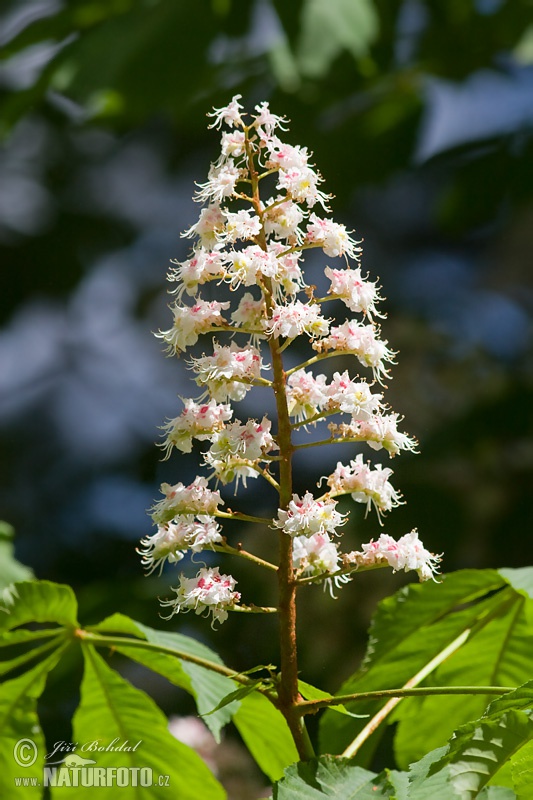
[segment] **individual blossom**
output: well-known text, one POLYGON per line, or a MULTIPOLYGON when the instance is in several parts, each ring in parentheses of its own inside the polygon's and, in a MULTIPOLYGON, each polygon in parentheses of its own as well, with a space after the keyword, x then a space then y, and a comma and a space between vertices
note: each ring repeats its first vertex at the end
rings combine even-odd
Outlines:
POLYGON ((309 155, 307 148, 282 142, 277 136, 273 135, 266 140, 266 147, 268 154, 267 166, 270 168, 279 168, 283 170, 288 170, 292 168, 301 169, 307 168, 309 155))
POLYGON ((292 295, 305 288, 305 284, 302 270, 299 263, 301 256, 301 251, 288 252, 281 242, 271 242, 269 245, 269 251, 275 254, 277 259, 277 269, 272 278, 274 295, 275 299, 279 301, 281 288, 288 295, 292 295))
POLYGON ((353 259, 358 259, 362 250, 359 243, 351 238, 344 225, 337 223, 330 219, 325 219, 317 217, 313 212, 310 216, 305 239, 306 243, 316 244, 321 246, 325 254, 331 257, 336 257, 345 255, 353 259))
POLYGON ((240 599, 240 593, 235 590, 236 581, 231 575, 220 575, 218 566, 213 568, 201 568, 194 578, 188 578, 184 575, 180 575, 180 583, 178 587, 172 590, 177 594, 176 599, 162 601, 161 605, 171 607, 171 611, 167 619, 178 613, 193 610, 198 614, 212 615, 213 621, 224 622, 228 616, 228 609, 232 609, 240 599))
POLYGON ((382 394, 372 393, 367 383, 352 381, 347 370, 341 374, 336 371, 330 384, 325 388, 326 408, 330 411, 338 411, 351 414, 353 420, 369 420, 382 406, 382 394))
POLYGON ((259 352, 255 347, 239 347, 233 342, 228 346, 223 346, 215 342, 213 355, 190 359, 192 368, 197 375, 196 381, 199 386, 205 387, 213 399, 219 402, 224 402, 229 399, 237 401, 242 399, 250 389, 254 380, 259 378, 262 364, 259 352))
POLYGON ((193 253, 190 259, 183 262, 172 262, 177 265, 169 271, 168 280, 172 282, 178 282, 179 286, 171 292, 180 298, 184 292, 192 296, 196 295, 199 286, 215 278, 221 278, 225 275, 224 260, 220 253, 200 248, 193 253))
POLYGON ((328 533, 319 533, 308 536, 295 536, 293 540, 293 567, 299 572, 301 577, 319 576, 328 573, 335 573, 340 569, 339 564, 340 557, 337 546, 330 538, 328 533))
POLYGON ((181 237, 188 238, 198 236, 202 247, 208 249, 213 249, 219 246, 220 239, 223 235, 225 230, 226 219, 219 204, 214 203, 201 210, 199 220, 183 233, 181 237))
POLYGON ((320 306, 316 304, 303 303, 302 301, 296 300, 286 305, 273 305, 272 315, 268 322, 267 333, 277 337, 294 338, 303 333, 312 338, 323 335, 329 331, 329 322, 320 314, 320 306))
POLYGON ((231 318, 233 323, 238 326, 242 326, 245 330, 253 331, 253 335, 259 335, 263 328, 263 322, 265 318, 265 305, 263 299, 257 300, 247 291, 242 297, 236 310, 232 312, 231 318))
POLYGON ((278 519, 273 521, 273 525, 293 537, 301 535, 310 536, 316 533, 335 533, 337 528, 345 523, 345 516, 335 510, 336 502, 330 498, 316 501, 310 492, 306 492, 302 499, 294 493, 286 509, 278 509, 278 519))
POLYGON ((366 513, 374 504, 380 523, 382 513, 387 512, 401 504, 401 496, 390 483, 389 478, 393 471, 378 464, 372 468, 368 462, 364 462, 361 453, 347 466, 338 461, 336 470, 326 479, 333 495, 351 494, 352 499, 366 505, 366 513))
POLYGON ((319 202, 327 211, 328 195, 318 189, 318 185, 323 180, 321 176, 309 167, 291 167, 287 169, 280 169, 278 176, 277 188, 280 190, 285 190, 290 198, 295 201, 301 203, 306 203, 310 209, 319 202))
POLYGON ((214 433, 224 427, 224 423, 231 419, 233 412, 229 404, 218 404, 212 399, 205 403, 198 403, 191 399, 183 399, 184 409, 179 416, 171 420, 163 426, 166 436, 165 441, 161 444, 168 458, 173 447, 184 453, 190 453, 192 449, 192 442, 194 438, 201 440, 207 439, 214 433))
POLYGON ((295 244, 301 239, 301 233, 299 227, 304 218, 304 214, 298 205, 293 201, 285 199, 281 195, 274 200, 267 201, 264 217, 265 234, 268 236, 273 235, 279 240, 287 241, 288 243, 295 244))
POLYGON ((270 110, 268 102, 263 102, 255 106, 256 113, 254 123, 259 132, 263 129, 267 137, 272 137, 273 131, 278 127, 282 130, 286 130, 284 124, 287 120, 283 117, 273 114, 270 110))
POLYGON ((220 165, 212 165, 208 175, 208 181, 202 184, 198 184, 199 190, 195 196, 195 200, 201 202, 211 201, 217 203, 221 203, 224 199, 232 196, 235 192, 236 185, 241 177, 242 170, 236 167, 232 159, 228 159, 228 161, 220 165))
POLYGON ((202 476, 197 476, 191 485, 187 486, 180 482, 174 485, 163 483, 160 490, 165 497, 153 506, 152 517, 154 523, 163 525, 179 515, 185 514, 206 514, 212 516, 216 514, 218 506, 224 503, 218 491, 208 489, 207 479, 202 476))
POLYGON ((228 105, 214 110, 206 115, 215 119, 208 127, 212 128, 220 129, 224 122, 228 127, 232 128, 236 126, 243 126, 243 121, 241 115, 243 108, 238 101, 243 97, 239 94, 234 96, 228 105))
POLYGON ((214 518, 208 515, 179 515, 173 520, 163 525, 159 525, 156 533, 141 540, 142 549, 137 550, 142 557, 141 563, 147 570, 147 575, 151 574, 157 569, 161 572, 165 562, 176 563, 183 558, 187 551, 198 552, 215 544, 223 541, 220 531, 220 527, 214 518))
POLYGON ((388 451, 391 456, 396 456, 401 450, 416 452, 417 440, 397 430, 399 415, 392 413, 387 415, 375 414, 368 418, 360 421, 354 420, 348 425, 340 425, 330 424, 328 427, 333 437, 349 438, 367 442, 372 449, 379 450, 383 448, 388 451))
POLYGON ((185 351, 187 347, 194 345, 198 340, 200 334, 206 333, 215 328, 228 325, 227 321, 222 316, 222 311, 230 307, 230 302, 206 301, 198 298, 194 306, 178 305, 173 306, 174 323, 172 328, 166 331, 161 331, 155 334, 157 338, 161 338, 168 346, 168 351, 177 354, 185 351))
POLYGON ((221 163, 226 159, 235 158, 239 158, 245 154, 245 143, 246 139, 244 131, 234 130, 232 131, 223 133, 221 139, 221 155, 219 163, 221 163))
POLYGON ((388 370, 384 367, 385 362, 392 363, 395 355, 387 346, 387 342, 379 339, 377 330, 374 325, 370 324, 365 325, 352 320, 346 322, 339 326, 332 327, 327 337, 312 343, 316 351, 332 350, 356 355, 361 364, 372 368, 375 379, 381 382, 388 374, 388 370))
POLYGON ((375 305, 381 298, 378 293, 375 283, 362 279, 360 268, 339 270, 325 267, 325 275, 331 280, 331 286, 327 293, 341 300, 352 312, 363 312, 370 320, 374 316, 382 317, 386 316, 377 312, 375 305))
POLYGON ((441 560, 441 556, 430 553, 419 540, 417 531, 413 530, 396 541, 389 535, 381 534, 377 540, 363 545, 361 551, 356 551, 344 555, 343 560, 345 566, 353 565, 367 568, 387 564, 392 568, 394 572, 402 570, 406 571, 415 570, 418 574, 421 581, 425 581, 431 579, 435 580, 435 576, 438 572, 438 565, 441 560))
POLYGON ((235 421, 211 437, 211 447, 205 455, 205 463, 212 468, 217 478, 225 484, 235 480, 242 479, 245 486, 247 477, 258 477, 258 471, 255 465, 274 449, 277 449, 277 445, 270 432, 271 426, 270 420, 265 416, 260 423, 251 419, 245 424, 235 421))
POLYGON ((291 374, 287 381, 286 393, 289 413, 290 416, 295 417, 298 422, 303 422, 317 414, 327 402, 326 385, 326 376, 321 374, 314 377, 310 372, 300 369, 291 374))
POLYGON ((225 225, 222 231, 218 234, 217 238, 220 245, 227 243, 233 243, 240 240, 251 240, 259 234, 261 230, 261 219, 251 211, 244 209, 234 212, 224 209, 222 213, 225 221, 225 225))

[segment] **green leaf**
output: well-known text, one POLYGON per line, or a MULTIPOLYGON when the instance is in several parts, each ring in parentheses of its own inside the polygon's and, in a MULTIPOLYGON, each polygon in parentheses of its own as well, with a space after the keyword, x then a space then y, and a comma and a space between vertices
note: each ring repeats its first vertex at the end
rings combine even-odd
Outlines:
POLYGON ((286 769, 283 779, 274 787, 273 800, 318 800, 323 797, 336 798, 340 800, 369 800, 392 797, 389 790, 385 793, 376 787, 377 776, 345 759, 339 759, 329 756, 325 756, 318 759, 298 763, 286 769))
POLYGON ((284 769, 289 765, 298 760, 298 753, 286 722, 282 715, 267 698, 255 691, 241 700, 240 707, 233 717, 233 721, 250 752, 263 772, 273 781, 277 780, 282 777, 284 769))
POLYGON ((75 596, 70 587, 46 581, 31 581, 12 584, 12 598, 0 608, 0 631, 10 630, 20 625, 30 622, 52 622, 67 626, 77 626, 77 604, 75 596))
POLYGON ((499 573, 516 591, 521 592, 527 597, 533 600, 533 567, 526 567, 517 569, 509 568, 503 568, 498 570, 499 573))
MULTIPOLYGON (((342 686, 336 694, 345 694, 401 687, 456 638, 501 607, 516 604, 516 595, 496 571, 467 570, 444 576, 441 583, 410 584, 380 603, 372 621, 366 655, 360 668, 342 686)), ((320 723, 320 745, 323 752, 341 753, 361 730, 365 724, 327 710, 320 723)), ((381 700, 345 704, 348 709, 360 713, 375 714, 386 702, 381 700)), ((438 733, 444 716, 440 707, 439 716, 413 720, 413 729, 416 723, 435 728, 431 733, 438 733)), ((454 728, 466 719, 460 718, 459 723, 449 725, 435 746, 444 743, 454 728)), ((474 715, 468 719, 479 717, 489 698, 479 697, 474 715)), ((410 760, 415 761, 429 749, 426 745, 423 750, 410 760)), ((461 697, 455 707, 465 706, 465 698, 461 697)), ((446 697, 446 710, 450 706, 451 698, 446 697)), ((462 676, 457 676, 454 683, 463 682, 462 676)), ((451 656, 446 663, 452 663, 455 656, 451 656)), ((488 683, 484 680, 471 683, 488 683)), ((383 732, 378 729, 377 737, 383 732)), ((400 707, 408 701, 403 700, 400 707)))
POLYGON ((17 581, 31 580, 33 577, 33 573, 31 569, 23 565, 14 558, 14 548, 13 544, 14 530, 8 523, 0 520, 0 597, 2 596, 2 592, 11 584, 17 581))
MULTIPOLYGON (((487 786, 478 794, 479 800, 517 800, 517 796, 513 790, 507 787, 493 786, 487 786)), ((522 798, 518 795, 518 800, 528 800, 525 794, 522 798)))
POLYGON ((137 637, 150 643, 168 648, 169 654, 125 645, 114 645, 116 650, 164 676, 174 684, 191 693, 195 698, 199 714, 206 715, 205 721, 218 742, 220 738, 220 731, 229 721, 239 706, 235 701, 210 714, 221 701, 234 691, 236 687, 233 681, 226 677, 199 665, 179 659, 188 655, 222 667, 224 663, 214 651, 192 638, 176 633, 159 631, 143 625, 121 614, 115 614, 90 629, 99 633, 118 633, 137 637))
POLYGON ((36 710, 37 700, 43 692, 48 674, 58 662, 67 645, 63 645, 36 666, 15 679, 4 681, 0 687, 0 797, 14 797, 13 790, 16 778, 36 779, 39 785, 24 787, 24 798, 40 798, 42 791, 40 787, 46 746, 36 710), (34 754, 37 760, 31 763, 34 754), (17 757, 21 763, 17 763, 17 757))
MULTIPOLYGON (((153 786, 130 786, 127 791, 128 800, 174 799, 187 800, 220 800, 226 797, 224 790, 197 754, 192 750, 172 737, 168 730, 166 717, 145 693, 133 687, 106 664, 91 645, 83 647, 85 669, 81 689, 81 700, 73 720, 73 740, 79 744, 76 752, 78 756, 95 760, 95 768, 124 768, 134 770, 138 768, 152 770, 153 786)), ((64 800, 80 800, 79 788, 62 786, 56 795, 64 800)), ((97 793, 99 800, 117 798, 117 786, 100 787, 97 793)))
POLYGON ((488 782, 509 759, 529 742, 533 740, 533 724, 531 716, 521 711, 510 710, 496 718, 482 719, 463 726, 456 731, 446 754, 430 770, 435 773, 449 766, 452 784, 462 800, 473 800, 488 782))
POLYGON ((0 675, 3 675, 17 668, 43 654, 50 649, 58 646, 59 642, 65 640, 61 633, 57 636, 55 636, 50 640, 36 647, 31 648, 23 653, 9 660, 0 662, 0 675))
POLYGON ((205 717, 211 715, 235 700, 240 700, 247 696, 256 690, 258 686, 262 684, 262 680, 258 679, 247 685, 241 686, 222 699, 215 708, 203 715, 205 717))
MULTIPOLYGON (((487 611, 492 618, 472 636, 461 649, 439 666, 424 685, 495 685, 518 686, 533 675, 533 603, 524 587, 531 585, 533 570, 506 570, 511 586, 487 601, 487 611)), ((490 699, 485 696, 441 696, 428 698, 409 698, 401 703, 390 719, 399 723, 395 739, 395 753, 400 766, 404 766, 420 757, 426 750, 443 744, 453 731, 462 724, 480 717, 490 699)), ((512 702, 503 698, 503 704, 512 702)))
MULTIPOLYGON (((518 800, 531 800, 531 788, 533 785, 533 741, 528 742, 511 761, 511 773, 513 781, 513 786, 518 800)), ((496 783, 498 777, 496 774, 496 783)))
POLYGON ((343 50, 348 50, 355 58, 359 58, 367 53, 370 45, 378 33, 378 17, 376 9, 371 0, 306 0, 302 10, 301 33, 298 45, 298 63, 302 74, 311 77, 321 77, 327 72, 333 61, 343 50))

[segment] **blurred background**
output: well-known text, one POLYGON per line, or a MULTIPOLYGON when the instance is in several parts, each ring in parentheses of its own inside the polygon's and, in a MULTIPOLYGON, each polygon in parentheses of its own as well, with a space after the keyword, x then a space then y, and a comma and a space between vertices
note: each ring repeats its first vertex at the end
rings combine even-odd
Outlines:
MULTIPOLYGON (((219 135, 206 129, 206 112, 240 93, 247 109, 264 100, 291 121, 287 142, 308 146, 331 194, 334 217, 364 239, 363 268, 384 287, 383 335, 399 354, 386 399, 405 416, 404 429, 420 440, 420 455, 376 459, 395 469, 394 483, 407 502, 387 518, 384 531, 397 537, 417 526, 427 548, 444 553, 443 568, 522 566, 531 564, 532 388, 531 336, 533 224, 533 7, 528 0, 199 0, 3 0, 0 13, 0 515, 16 529, 16 556, 39 577, 72 584, 79 595, 82 622, 92 623, 115 611, 199 637, 219 650, 230 665, 244 669, 277 661, 274 622, 231 618, 215 635, 204 620, 188 615, 162 623, 157 600, 177 581, 175 568, 158 579, 143 577, 135 546, 153 530, 146 514, 164 480, 190 482, 198 472, 197 455, 177 455, 161 463, 157 426, 180 411, 178 396, 196 395, 183 360, 166 359, 151 332, 171 326, 165 278, 170 258, 185 259, 190 242, 179 236, 199 215, 190 197, 217 154, 219 135)), ((300 660, 306 679, 332 691, 356 668, 375 603, 407 580, 382 570, 342 588, 334 601, 317 586, 306 589, 300 660)), ((42 712, 53 737, 66 740, 75 699, 52 684, 42 712)), ((222 569, 235 573, 245 600, 271 603, 273 587, 254 571, 225 561, 222 569)), ((168 713, 191 711, 187 697, 128 666, 127 676, 148 687, 168 713)), ((380 533, 377 519, 355 508, 345 539, 350 550, 380 533)), ((271 515, 273 498, 254 480, 233 503, 271 515)), ((314 450, 297 464, 297 491, 315 486, 314 450)), ((238 417, 259 416, 253 392, 238 408, 238 417)), ((318 279, 324 260, 307 259, 309 284, 318 279)), ((224 532, 235 542, 249 535, 242 525, 224 532)), ((345 450, 324 455, 324 463, 355 456, 345 450)), ((257 548, 275 558, 269 532, 257 548)))

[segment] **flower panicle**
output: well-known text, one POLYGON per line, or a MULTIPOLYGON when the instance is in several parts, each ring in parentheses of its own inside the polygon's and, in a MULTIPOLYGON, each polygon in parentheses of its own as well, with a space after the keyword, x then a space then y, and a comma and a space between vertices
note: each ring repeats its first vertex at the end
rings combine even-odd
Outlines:
MULTIPOLYGON (((201 337, 209 336, 211 345, 186 357, 199 395, 184 400, 181 412, 162 426, 164 458, 176 450, 187 455, 198 442, 208 477, 197 476, 191 484, 161 485, 163 497, 150 509, 157 532, 141 540, 140 558, 149 575, 207 549, 238 554, 223 538, 217 517, 233 517, 233 512, 219 510, 224 504, 219 488, 231 483, 247 485, 249 479, 265 479, 284 499, 269 527, 290 537, 293 573, 298 581, 322 580, 331 588, 348 580, 346 557, 356 566, 384 560, 396 569, 413 563, 422 580, 435 570, 440 557, 428 555, 413 532, 387 551, 384 535, 361 551, 342 556, 338 541, 348 515, 337 510, 337 497, 347 495, 381 517, 404 501, 390 481, 392 469, 364 461, 361 453, 326 476, 327 492, 320 497, 307 490, 301 496, 288 487, 286 466, 294 449, 335 443, 362 444, 393 457, 402 452, 416 452, 417 441, 397 427, 403 418, 387 407, 382 389, 397 355, 381 336, 380 287, 361 270, 362 240, 346 225, 332 219, 323 179, 307 147, 283 141, 288 120, 273 113, 265 101, 256 105, 252 113, 246 113, 239 94, 210 113, 209 127, 220 132, 220 153, 210 166, 205 180, 197 182, 194 200, 202 206, 197 219, 181 235, 192 242, 187 259, 173 262, 167 276, 170 284, 172 325, 156 333, 170 356, 179 356, 197 346, 201 337), (234 417, 232 403, 243 401, 257 385, 273 391, 287 408, 283 431, 265 415, 244 422, 234 417), (324 268, 325 286, 321 297, 316 286, 307 283, 303 264, 308 250, 320 251, 329 262, 324 268), (279 367, 282 352, 299 338, 313 355, 302 364, 285 371, 279 367), (348 371, 315 372, 314 364, 340 356, 353 358, 363 376, 348 371), (314 430, 322 424, 327 432, 324 439, 302 445, 286 439, 299 429, 314 430), (268 348, 272 364, 263 358, 268 348)), ((171 614, 192 610, 222 623, 233 608, 243 609, 233 576, 221 574, 218 567, 204 567, 192 578, 181 576, 173 598, 163 602, 171 614)), ((265 524, 265 519, 237 513, 238 518, 265 524)))

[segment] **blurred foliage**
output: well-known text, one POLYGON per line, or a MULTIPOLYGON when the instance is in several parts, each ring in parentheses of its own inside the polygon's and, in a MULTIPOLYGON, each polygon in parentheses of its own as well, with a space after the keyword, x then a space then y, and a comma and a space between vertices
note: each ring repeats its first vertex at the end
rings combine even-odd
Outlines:
MULTIPOLYGON (((162 466, 152 442, 164 415, 175 413, 170 398, 189 393, 150 341, 150 331, 167 322, 163 284, 166 261, 187 253, 177 234, 190 224, 193 180, 201 180, 216 149, 217 135, 206 130, 206 112, 240 92, 247 107, 266 99, 291 121, 289 139, 310 147, 331 191, 335 216, 365 235, 365 267, 381 277, 390 317, 382 327, 393 348, 402 351, 390 390, 392 405, 406 414, 405 429, 420 438, 422 455, 394 460, 395 480, 408 502, 386 522, 386 532, 398 536, 416 525, 429 549, 445 552, 444 568, 521 566, 530 561, 524 533, 531 517, 530 491, 533 468, 530 328, 533 170, 531 32, 532 0, 200 0, 194 4, 182 0, 5 0, 0 11, 0 128, 4 139, 0 160, 0 371, 0 515, 17 526, 19 555, 39 576, 75 584, 85 615, 96 620, 118 610, 157 627, 157 596, 165 595, 175 575, 144 579, 133 547, 150 526, 143 513, 159 482, 196 474, 195 460, 182 456, 162 466)), ((314 588, 306 590, 301 655, 309 681, 333 689, 353 672, 364 647, 364 632, 377 600, 402 584, 402 576, 365 576, 342 590, 335 603, 314 588)), ((244 667, 274 660, 274 623, 238 619, 216 634, 216 645, 227 662, 244 667)), ((57 711, 61 680, 51 691, 46 723, 63 740, 68 709, 57 711)), ((350 534, 358 542, 376 536, 377 524, 353 512, 350 534)), ((238 588, 267 598, 272 589, 244 570, 238 588)), ((302 462, 297 475, 300 492, 316 480, 313 463, 302 462)), ((186 616, 178 625, 210 642, 212 631, 186 616)), ((248 503, 266 506, 268 497, 252 486, 248 503)), ((178 702, 172 689, 160 702, 169 712, 178 702)), ((257 545, 268 556, 269 540, 257 545)), ((228 535, 246 537, 243 527, 228 535)))

